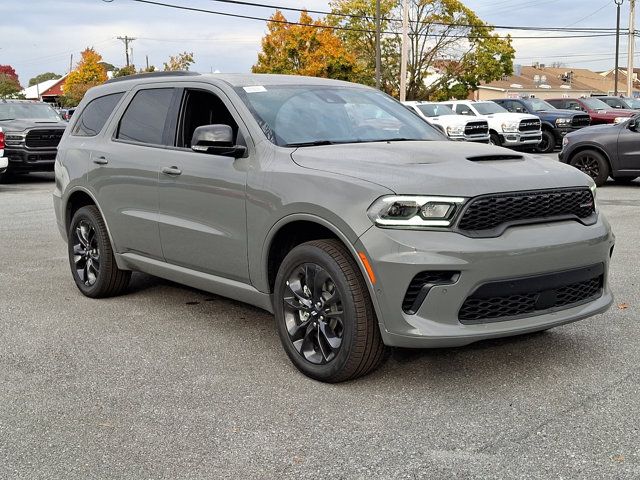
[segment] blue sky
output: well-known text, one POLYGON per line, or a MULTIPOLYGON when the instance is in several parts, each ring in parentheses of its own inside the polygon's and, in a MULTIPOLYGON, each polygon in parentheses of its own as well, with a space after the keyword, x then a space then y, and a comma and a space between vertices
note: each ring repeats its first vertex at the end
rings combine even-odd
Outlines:
MULTIPOLYGON (((132 44, 134 64, 143 66, 147 54, 151 63, 160 66, 172 54, 182 51, 193 51, 196 61, 193 70, 201 71, 246 72, 255 61, 266 26, 263 22, 181 11, 124 0, 114 0, 108 3, 102 0, 2 0, 2 16, 0 22, 0 64, 9 64, 15 67, 23 85, 34 75, 47 71, 66 73, 69 67, 70 55, 74 53, 74 63, 78 60, 80 51, 87 46, 94 46, 105 60, 117 66, 124 65, 124 45, 114 37, 127 35, 139 38, 132 44)), ((481 18, 493 24, 538 26, 615 27, 615 8, 613 0, 470 0, 463 2, 478 13, 481 18)), ((613 67, 614 37, 563 40, 544 38, 550 34, 513 31, 513 35, 542 36, 533 40, 515 40, 518 63, 529 64, 534 61, 545 63, 559 61, 569 65, 602 70, 613 67)), ((164 2, 227 12, 267 17, 274 12, 269 9, 231 6, 208 0, 167 0, 164 2)), ((328 9, 329 2, 324 0, 266 0, 261 3, 322 10, 328 9)), ((628 19, 628 0, 624 1, 621 25, 626 26, 628 19)), ((621 43, 621 53, 626 52, 626 40, 621 43)), ((286 12, 290 19, 297 17, 296 12, 286 12)), ((621 57, 621 63, 626 63, 626 57, 621 57)))

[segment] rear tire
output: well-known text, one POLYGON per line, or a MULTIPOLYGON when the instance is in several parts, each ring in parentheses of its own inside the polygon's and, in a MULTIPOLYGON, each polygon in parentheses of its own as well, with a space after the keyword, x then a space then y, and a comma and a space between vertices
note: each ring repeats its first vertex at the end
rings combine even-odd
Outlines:
POLYGON ((590 176, 596 184, 599 187, 605 184, 610 173, 609 165, 603 155, 594 150, 585 150, 578 153, 570 160, 570 164, 590 176))
POLYGON ((276 327, 285 351, 294 365, 304 374, 317 380, 333 383, 349 380, 365 375, 378 367, 386 357, 387 350, 383 342, 374 309, 363 277, 353 257, 338 240, 328 239, 308 242, 293 248, 282 262, 276 278, 274 294, 276 327))
POLYGON ((73 278, 78 288, 85 296, 93 298, 101 298, 119 295, 124 291, 129 281, 132 272, 118 269, 104 220, 96 206, 91 205, 80 208, 74 215, 71 221, 68 232, 68 255, 73 278))
POLYGON ((536 151, 544 154, 553 153, 556 147, 556 140, 555 136, 551 131, 547 130, 542 130, 542 139, 536 148, 536 151))

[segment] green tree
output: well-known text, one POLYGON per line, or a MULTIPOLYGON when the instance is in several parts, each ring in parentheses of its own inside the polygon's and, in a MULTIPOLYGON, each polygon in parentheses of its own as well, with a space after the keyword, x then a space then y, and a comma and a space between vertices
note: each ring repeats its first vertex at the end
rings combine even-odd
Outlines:
POLYGON ((314 21, 306 12, 302 12, 298 21, 299 25, 286 24, 286 19, 280 11, 276 11, 267 25, 268 33, 262 38, 262 50, 259 54, 257 63, 251 68, 254 73, 272 73, 304 75, 350 80, 354 76, 356 69, 355 58, 345 48, 340 38, 336 35, 331 28, 322 28, 328 25, 323 21, 314 21))
POLYGON ((52 72, 46 72, 41 74, 37 75, 29 80, 28 85, 30 87, 48 80, 59 79, 63 76, 52 72))
POLYGON ((183 70, 188 71, 190 66, 194 61, 193 52, 184 52, 180 53, 175 56, 171 56, 168 62, 163 64, 164 66, 164 71, 178 71, 183 70))
POLYGON ((127 66, 123 66, 122 68, 118 68, 114 70, 113 76, 114 78, 127 76, 132 75, 137 73, 137 71, 134 65, 131 65, 127 66))
MULTIPOLYGON (((500 37, 470 9, 459 0, 410 0, 409 47, 407 90, 407 99, 446 98, 450 96, 463 97, 482 82, 488 82, 512 73, 515 52, 512 46, 510 37, 500 37)), ((402 0, 391 0, 387 3, 381 3, 383 17, 382 30, 387 32, 382 43, 383 69, 383 89, 391 94, 397 95, 399 87, 402 0)), ((355 29, 374 30, 375 0, 334 0, 331 4, 334 14, 357 15, 353 17, 334 16, 332 20, 339 25, 355 29)), ((341 34, 349 51, 354 52, 366 68, 364 76, 370 84, 375 66, 375 45, 372 41, 370 32, 348 32, 341 34)))
POLYGON ((100 63, 103 58, 92 48, 87 48, 81 54, 81 59, 74 70, 67 76, 64 87, 64 94, 61 99, 61 103, 65 106, 75 106, 80 102, 88 90, 93 87, 104 83, 107 79, 106 71, 100 63))
POLYGON ((4 73, 0 73, 0 98, 14 98, 22 89, 19 83, 16 78, 8 74, 4 73))

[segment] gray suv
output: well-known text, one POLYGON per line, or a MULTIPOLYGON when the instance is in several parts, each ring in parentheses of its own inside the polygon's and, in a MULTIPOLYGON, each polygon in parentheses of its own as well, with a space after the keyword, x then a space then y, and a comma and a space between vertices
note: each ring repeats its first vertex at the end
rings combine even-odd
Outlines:
POLYGON ((614 237, 606 220, 596 207, 594 183, 588 176, 570 166, 492 146, 452 142, 389 96, 368 87, 324 79, 270 75, 203 75, 185 72, 124 77, 88 91, 63 137, 56 161, 54 202, 59 228, 66 241, 73 280, 84 295, 96 298, 124 293, 132 271, 141 271, 255 305, 275 314, 277 330, 289 359, 307 376, 334 383, 362 376, 382 364, 388 346, 423 348, 461 346, 480 340, 544 330, 601 313, 613 303, 607 276, 614 237))

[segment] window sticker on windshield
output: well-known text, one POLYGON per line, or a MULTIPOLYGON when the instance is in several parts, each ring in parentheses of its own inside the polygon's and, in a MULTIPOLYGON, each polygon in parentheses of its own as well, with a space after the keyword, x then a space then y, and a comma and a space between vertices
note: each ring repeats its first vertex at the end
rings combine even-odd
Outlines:
POLYGON ((265 87, 263 86, 246 86, 242 88, 248 93, 252 93, 265 92, 267 91, 265 87))

